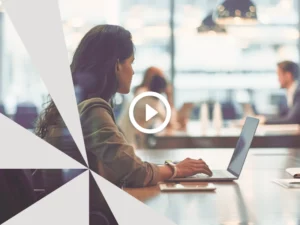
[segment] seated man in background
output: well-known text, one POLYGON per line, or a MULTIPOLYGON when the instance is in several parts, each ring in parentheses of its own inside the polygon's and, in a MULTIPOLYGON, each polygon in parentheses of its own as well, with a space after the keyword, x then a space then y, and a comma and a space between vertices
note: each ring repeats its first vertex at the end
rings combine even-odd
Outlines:
POLYGON ((267 124, 300 124, 300 83, 298 82, 299 78, 299 74, 300 72, 298 64, 291 61, 283 61, 277 64, 277 69, 278 79, 280 83, 281 88, 287 89, 287 101, 288 109, 284 115, 279 116, 272 118, 261 117, 261 122, 267 124))

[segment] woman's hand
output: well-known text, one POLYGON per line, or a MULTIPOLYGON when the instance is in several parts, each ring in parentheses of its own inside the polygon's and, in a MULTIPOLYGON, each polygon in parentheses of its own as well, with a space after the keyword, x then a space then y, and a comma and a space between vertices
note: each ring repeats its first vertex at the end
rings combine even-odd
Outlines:
POLYGON ((209 176, 212 176, 212 172, 204 161, 200 159, 198 160, 187 158, 177 164, 176 163, 177 171, 177 175, 176 177, 180 178, 185 177, 192 176, 198 173, 203 173, 209 176))
MULTIPOLYGON (((209 176, 213 175, 211 171, 204 161, 200 159, 198 160, 188 158, 176 164, 177 172, 176 178, 180 178, 185 177, 192 176, 198 173, 203 173, 208 175, 209 176)), ((170 179, 172 176, 173 171, 170 166, 166 165, 162 165, 164 166, 159 166, 159 181, 164 181, 170 179)))

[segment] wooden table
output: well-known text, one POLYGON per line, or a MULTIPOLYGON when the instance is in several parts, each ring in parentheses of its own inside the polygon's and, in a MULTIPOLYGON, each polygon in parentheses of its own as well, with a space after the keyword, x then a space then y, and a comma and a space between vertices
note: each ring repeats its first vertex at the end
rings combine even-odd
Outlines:
MULTIPOLYGON (((201 128, 201 123, 194 121, 189 123, 186 131, 178 131, 166 130, 158 134, 148 135, 147 142, 147 147, 155 149, 184 148, 234 148, 236 144, 241 131, 241 127, 234 126, 224 127, 219 130, 211 128, 205 130, 201 128)), ((252 148, 300 148, 300 134, 299 125, 259 125, 255 136, 252 143, 252 148)))
MULTIPOLYGON (((300 224, 300 189, 286 189, 272 182, 273 179, 280 178, 291 178, 284 170, 289 167, 300 167, 300 149, 256 149, 250 151, 240 178, 234 182, 214 182, 217 188, 215 192, 178 192, 174 193, 166 192, 160 192, 158 186, 143 188, 128 188, 124 190, 158 212, 164 215, 179 225, 220 224, 250 224, 293 225, 300 224)), ((232 154, 232 150, 228 149, 177 149, 175 150, 163 150, 159 151, 147 150, 137 150, 137 154, 144 160, 161 163, 166 159, 180 160, 186 157, 197 158, 202 157, 212 169, 226 169, 232 154)))

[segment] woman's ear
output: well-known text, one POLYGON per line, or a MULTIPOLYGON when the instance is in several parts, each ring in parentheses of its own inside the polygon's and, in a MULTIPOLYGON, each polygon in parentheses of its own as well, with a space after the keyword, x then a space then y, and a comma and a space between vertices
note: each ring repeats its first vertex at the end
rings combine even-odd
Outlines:
POLYGON ((115 65, 115 71, 116 75, 119 75, 120 70, 120 66, 119 59, 117 59, 117 61, 115 65))

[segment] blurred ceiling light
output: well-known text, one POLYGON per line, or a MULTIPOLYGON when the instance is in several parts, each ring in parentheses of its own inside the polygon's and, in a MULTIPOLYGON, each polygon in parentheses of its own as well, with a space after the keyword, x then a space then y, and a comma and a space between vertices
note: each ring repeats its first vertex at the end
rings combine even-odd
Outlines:
POLYGON ((252 1, 250 0, 226 0, 216 8, 218 9, 214 11, 214 15, 216 23, 224 25, 249 25, 256 24, 257 22, 257 12, 256 7, 252 1))
POLYGON ((227 32, 224 26, 218 24, 217 25, 213 19, 213 14, 211 13, 204 19, 199 27, 197 27, 198 34, 199 33, 205 33, 214 34, 221 33, 226 34, 227 32))

